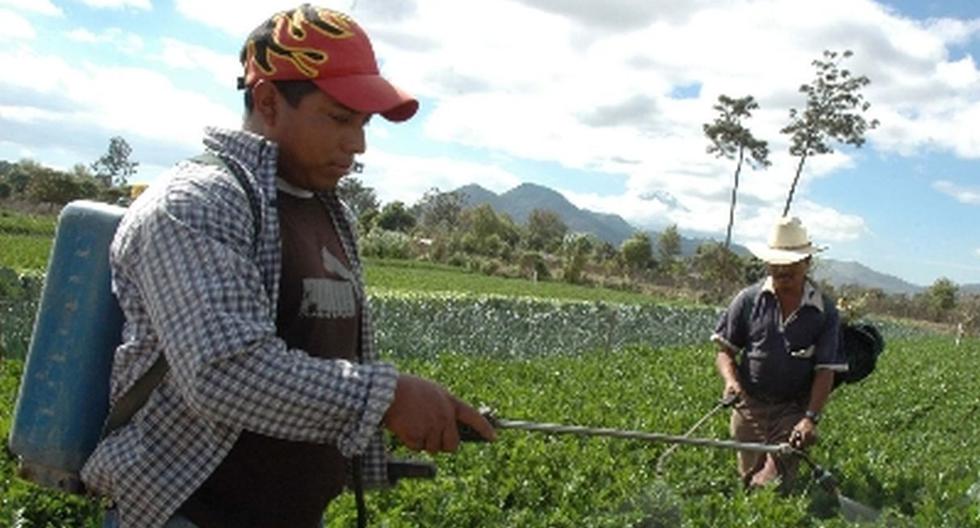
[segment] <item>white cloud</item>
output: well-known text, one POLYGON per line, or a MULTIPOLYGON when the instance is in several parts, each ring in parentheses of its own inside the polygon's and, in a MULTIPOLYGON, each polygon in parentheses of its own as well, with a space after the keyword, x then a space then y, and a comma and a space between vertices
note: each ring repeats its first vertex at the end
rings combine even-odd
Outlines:
POLYGON ((241 67, 236 56, 228 54, 218 53, 207 48, 187 43, 174 39, 166 37, 162 39, 163 48, 161 59, 166 65, 176 68, 195 70, 203 70, 214 78, 217 83, 226 86, 233 86, 237 75, 241 75, 241 67))
POLYGON ((935 190, 952 197, 959 202, 970 205, 980 205, 980 189, 976 188, 970 188, 961 186, 946 180, 939 180, 934 182, 932 186, 935 190))
POLYGON ((120 9, 127 8, 133 8, 145 10, 152 10, 151 0, 80 0, 85 4, 91 7, 96 8, 120 9))
MULTIPOLYGON (((277 11, 294 8, 299 4, 294 0, 273 0, 257 1, 227 0, 176 0, 175 5, 177 11, 186 17, 211 27, 219 29, 232 36, 240 38, 244 41, 249 32, 277 11)), ((345 10, 349 9, 352 1, 332 0, 313 2, 318 5, 345 10)))
POLYGON ((140 35, 117 28, 109 28, 97 34, 85 28, 78 28, 67 33, 67 38, 73 41, 88 44, 94 44, 107 43, 112 44, 119 50, 129 54, 133 54, 141 52, 144 48, 144 42, 140 35))
POLYGON ((7 6, 22 11, 26 11, 48 16, 63 16, 63 11, 48 0, 0 0, 0 6, 7 6))
POLYGON ((31 141, 12 125, 29 123, 38 137, 46 138, 57 130, 91 129, 93 135, 100 131, 151 139, 165 144, 180 145, 197 148, 201 131, 206 124, 237 127, 241 119, 230 110, 198 93, 177 88, 164 74, 145 69, 69 63, 60 58, 15 49, 0 52, 0 69, 20 71, 21 75, 3 77, 0 81, 0 92, 6 102, 0 113, 0 139, 10 142, 31 141))
POLYGON ((5 9, 0 9, 0 26, 3 30, 0 34, 0 42, 7 40, 31 40, 36 36, 36 32, 28 20, 13 12, 5 9))

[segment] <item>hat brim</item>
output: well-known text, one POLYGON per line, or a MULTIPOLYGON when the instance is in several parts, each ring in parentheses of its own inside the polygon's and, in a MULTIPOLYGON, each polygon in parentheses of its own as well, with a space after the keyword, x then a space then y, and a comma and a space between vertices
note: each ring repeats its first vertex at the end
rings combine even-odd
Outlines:
POLYGON ((822 251, 827 248, 815 246, 811 246, 804 248, 790 250, 784 249, 776 249, 763 244, 749 245, 750 251, 759 259, 769 264, 780 265, 794 264, 822 251))
POLYGON ((378 74, 362 74, 337 77, 316 79, 312 80, 319 88, 342 104, 356 111, 368 113, 378 113, 390 121, 395 122, 400 122, 408 120, 417 112, 419 104, 416 99, 396 87, 378 74))

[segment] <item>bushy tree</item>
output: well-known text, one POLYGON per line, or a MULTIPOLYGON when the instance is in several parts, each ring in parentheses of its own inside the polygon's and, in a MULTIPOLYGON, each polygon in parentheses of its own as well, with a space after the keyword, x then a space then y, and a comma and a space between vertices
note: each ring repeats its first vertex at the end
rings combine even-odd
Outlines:
POLYGON ((562 269, 562 276, 565 281, 571 283, 579 283, 583 282, 586 263, 596 244, 595 237, 588 234, 580 233, 573 233, 564 237, 562 244, 561 250, 563 262, 562 269))
POLYGON ((487 203, 475 208, 465 210, 461 216, 461 222, 464 232, 462 238, 463 249, 468 252, 488 256, 494 256, 507 257, 520 240, 520 231, 517 225, 505 214, 497 214, 487 203))
POLYGON ((369 211, 375 211, 379 209, 380 203, 374 189, 363 184, 358 178, 351 176, 346 176, 339 181, 337 188, 337 195, 349 207, 356 218, 361 222, 363 215, 369 211))
POLYGON ((385 205, 375 220, 375 224, 382 229, 389 231, 399 231, 407 234, 416 224, 416 219, 407 209, 402 201, 394 201, 385 205))
POLYGON ((73 200, 85 197, 85 190, 79 180, 66 173, 47 168, 43 168, 32 175, 26 190, 27 197, 33 201, 59 205, 63 205, 73 200))
POLYGON ((554 253, 560 248, 568 231, 568 227, 558 214, 554 211, 541 209, 535 209, 529 214, 526 227, 527 240, 526 244, 529 249, 554 253))
POLYGON ((653 264, 653 254, 650 236, 644 232, 636 232, 633 236, 622 243, 621 252, 624 261, 628 269, 635 274, 649 269, 653 264))
POLYGON ((425 233, 431 236, 443 233, 451 233, 457 230, 461 224, 461 217, 465 204, 465 196, 460 191, 442 192, 437 188, 432 188, 424 194, 420 201, 413 207, 419 220, 419 225, 425 233))
POLYGON ((840 68, 840 63, 854 54, 848 50, 841 53, 825 50, 822 59, 811 62, 816 69, 816 76, 811 83, 802 85, 798 91, 807 95, 807 104, 805 110, 790 109, 790 124, 780 131, 791 136, 790 154, 800 158, 782 215, 787 216, 805 162, 809 156, 832 153, 831 140, 857 147, 863 146, 865 131, 878 127, 878 119, 867 121, 862 115, 871 107, 859 91, 871 82, 866 76, 854 76, 846 69, 840 68))
POLYGON ((949 279, 945 277, 941 277, 934 282, 925 293, 925 297, 930 311, 938 320, 943 320, 947 314, 951 312, 956 306, 958 286, 949 279))
POLYGON ((719 300, 727 296, 731 292, 741 288, 744 284, 744 272, 741 259, 737 255, 721 244, 716 242, 706 242, 699 246, 692 260, 692 267, 701 279, 703 288, 705 288, 714 296, 714 300, 719 300))
POLYGON ((111 137, 107 152, 90 166, 98 179, 107 187, 126 185, 128 178, 134 174, 139 163, 130 160, 132 149, 126 140, 120 136, 111 137))
POLYGON ((754 167, 766 167, 770 165, 768 158, 769 151, 766 141, 756 139, 748 128, 743 125, 743 121, 751 117, 751 111, 760 107, 751 95, 736 99, 720 94, 717 104, 712 107, 720 113, 713 122, 704 124, 703 129, 711 144, 707 149, 707 153, 730 159, 737 159, 734 173, 728 224, 726 232, 725 247, 730 248, 739 182, 739 177, 746 151, 748 151, 750 164, 754 167))

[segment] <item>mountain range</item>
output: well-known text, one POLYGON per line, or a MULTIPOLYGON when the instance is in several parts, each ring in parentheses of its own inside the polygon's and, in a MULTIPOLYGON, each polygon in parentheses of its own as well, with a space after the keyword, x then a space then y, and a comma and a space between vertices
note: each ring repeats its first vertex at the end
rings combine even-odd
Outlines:
MULTIPOLYGON (((524 183, 499 195, 476 184, 470 184, 455 190, 463 195, 466 207, 473 207, 488 203, 496 212, 506 214, 519 224, 525 224, 530 213, 535 209, 550 210, 559 215, 571 231, 589 233, 618 247, 640 229, 630 224, 618 215, 591 211, 579 208, 570 202, 559 192, 544 186, 528 183, 524 183)), ((876 271, 857 262, 820 258, 812 272, 817 280, 825 280, 836 287, 847 285, 856 285, 868 288, 878 288, 889 294, 914 294, 924 291, 925 287, 911 283, 897 277, 876 271)), ((681 235, 681 253, 686 256, 693 255, 698 246, 710 239, 681 235)), ((980 285, 962 285, 959 290, 966 292, 980 292, 980 285)), ((748 249, 734 244, 732 250, 739 254, 748 254, 748 249)), ((652 240, 656 240, 659 233, 646 229, 652 240)))

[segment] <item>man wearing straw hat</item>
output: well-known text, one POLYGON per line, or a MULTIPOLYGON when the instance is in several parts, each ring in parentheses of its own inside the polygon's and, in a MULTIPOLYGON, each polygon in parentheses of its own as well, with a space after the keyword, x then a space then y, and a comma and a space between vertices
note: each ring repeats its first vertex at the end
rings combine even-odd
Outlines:
MULTIPOLYGON (((736 441, 775 444, 788 442, 795 447, 804 448, 814 442, 822 411, 833 386, 834 372, 847 371, 847 362, 839 348, 839 315, 834 302, 821 293, 807 275, 813 254, 823 250, 811 242, 799 218, 783 217, 773 227, 767 244, 749 247, 755 255, 767 264, 768 276, 762 281, 739 292, 721 318, 711 339, 719 345, 716 361, 717 369, 724 381, 724 394, 741 397, 731 417, 731 432, 736 441)), ((780 479, 783 490, 793 481, 797 467, 797 458, 746 452, 738 452, 739 472, 746 486, 757 487, 780 479)))

